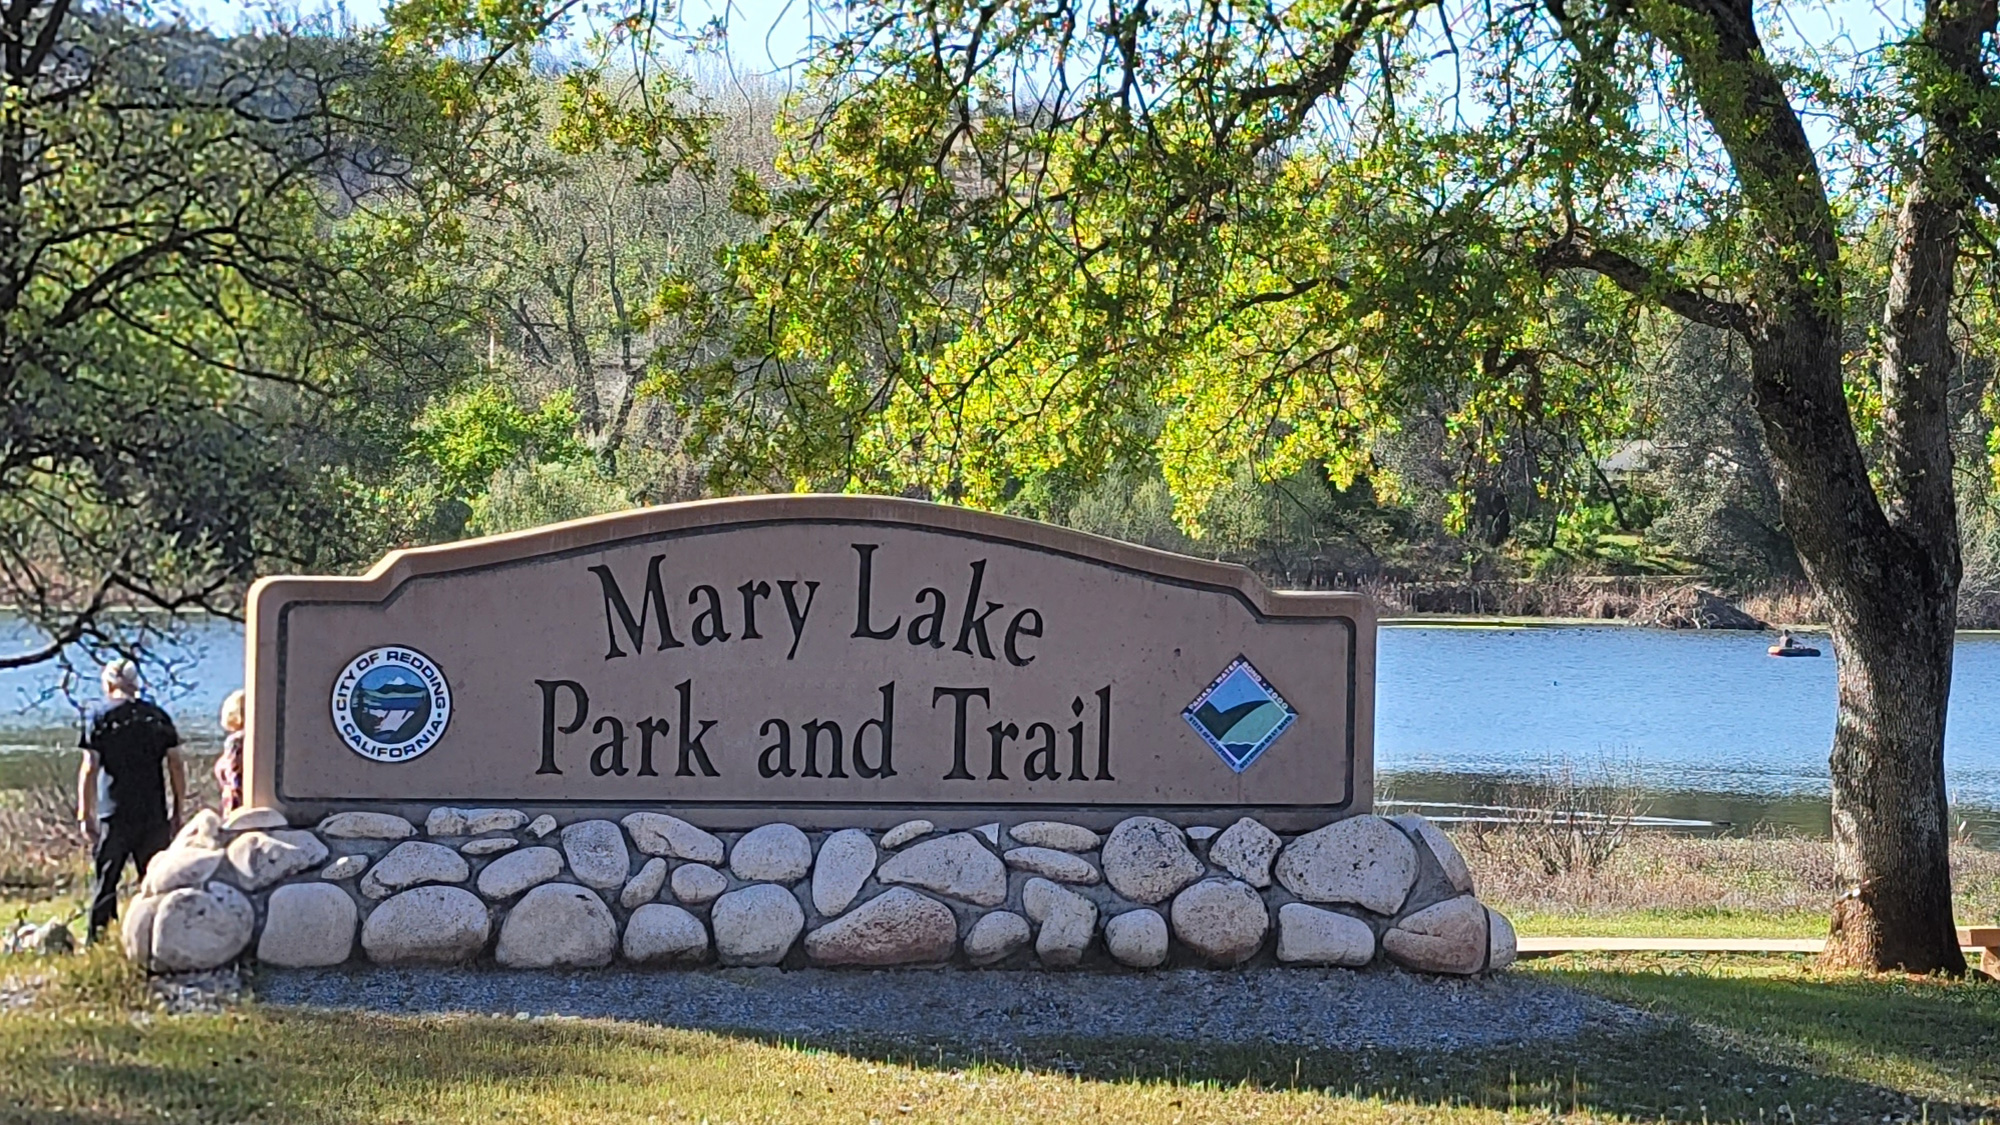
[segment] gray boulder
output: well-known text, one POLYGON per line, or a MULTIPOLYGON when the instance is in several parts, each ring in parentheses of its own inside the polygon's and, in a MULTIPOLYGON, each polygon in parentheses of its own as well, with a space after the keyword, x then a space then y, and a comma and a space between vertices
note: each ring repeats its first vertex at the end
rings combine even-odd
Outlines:
POLYGON ((1417 871, 1417 852, 1409 837, 1392 823, 1371 814, 1351 817, 1294 839, 1278 856, 1275 872, 1280 885, 1306 902, 1358 904, 1378 914, 1393 915, 1401 909, 1413 885, 1417 871))
POLYGON ((964 940, 964 950, 968 960, 975 966, 986 965, 1001 960, 1026 947, 1033 935, 1028 919, 1010 911, 994 911, 981 916, 974 924, 964 940))
POLYGON ((738 839, 730 854, 730 867, 736 877, 747 882, 793 883, 805 876, 812 867, 813 855, 810 841, 801 830, 791 824, 773 823, 751 830, 738 839))
POLYGON ((957 943, 957 922, 949 907, 907 887, 896 887, 863 903, 845 915, 807 935, 805 947, 808 958, 817 964, 878 966, 942 962, 951 956, 957 943))
POLYGON ((352 957, 359 912, 350 894, 329 882, 291 884, 275 889, 268 899, 266 920, 257 947, 257 959, 262 963, 291 968, 338 966, 352 957))
POLYGON ((233 886, 213 880, 201 888, 179 888, 162 896, 154 913, 151 941, 151 962, 154 968, 170 972, 214 969, 233 960, 250 944, 255 924, 255 910, 250 900, 233 886))
POLYGON ((1246 961, 1256 954, 1270 925, 1266 906, 1255 890, 1237 879, 1208 879, 1188 887, 1174 898, 1170 911, 1173 932, 1187 948, 1214 964, 1231 965, 1246 961))
POLYGON ((360 882, 361 893, 370 898, 379 899, 414 886, 431 883, 461 884, 469 877, 470 869, 466 859, 450 848, 432 842, 411 840, 399 844, 372 867, 360 882))
POLYGON ((226 850, 227 863, 238 883, 244 890, 255 891, 319 864, 328 856, 328 849, 312 832, 303 830, 279 830, 271 832, 246 832, 232 840, 226 850))
POLYGON ((1366 923, 1347 915, 1299 903, 1287 903, 1278 910, 1279 934, 1276 957, 1282 963, 1303 965, 1361 967, 1373 960, 1376 949, 1375 933, 1366 923))
POLYGON ((609 909, 593 890, 571 883, 546 883, 529 890, 505 916, 495 950, 495 962, 507 968, 600 967, 610 963, 619 945, 617 926, 609 909))
POLYGON ((976 835, 960 832, 914 844, 890 858, 876 874, 882 884, 907 884, 977 905, 996 906, 1005 900, 1007 892, 1006 866, 976 835))
POLYGON ((635 909, 627 923, 623 941, 623 953, 626 960, 636 964, 698 963, 706 957, 709 946, 708 934, 700 920, 683 908, 666 904, 650 903, 635 909))
POLYGON ((473 960, 485 946, 490 930, 490 917, 479 897, 457 886, 425 885, 399 893, 376 906, 363 922, 361 940, 364 951, 371 962, 386 964, 453 964, 473 960))
POLYGON ((495 901, 511 897, 531 887, 553 881, 561 875, 563 867, 562 855, 553 848, 537 846, 510 852, 494 860, 481 870, 476 885, 480 895, 495 901))
POLYGON ((1149 905, 1160 903, 1203 876, 1204 865, 1189 849, 1182 831, 1164 820, 1145 816, 1128 818, 1114 827, 1103 845, 1101 860, 1105 879, 1118 894, 1134 902, 1149 905))
POLYGON ((875 869, 877 858, 876 847, 864 831, 850 829, 832 833, 822 844, 814 864, 811 890, 814 909, 827 918, 837 916, 847 909, 875 869))
POLYGON ((1409 915, 1382 936, 1383 951, 1399 964, 1418 971, 1445 974, 1468 975, 1480 972, 1487 962, 1490 946, 1489 911, 1470 895, 1449 899, 1409 915))
POLYGON ((1114 959, 1130 967, 1145 969, 1156 968, 1166 961, 1169 950, 1169 933, 1167 921, 1156 910, 1141 908, 1115 915, 1106 921, 1104 929, 1106 949, 1114 959))
POLYGON ((782 961, 804 927, 804 911, 790 891, 776 884, 760 883, 727 893, 718 898, 711 909, 710 920, 716 952, 722 963, 728 965, 772 965, 782 961))
POLYGON ((590 887, 602 890, 622 887, 630 874, 630 857, 624 835, 617 824, 606 820, 590 820, 567 825, 561 832, 562 849, 572 871, 580 882, 590 887))

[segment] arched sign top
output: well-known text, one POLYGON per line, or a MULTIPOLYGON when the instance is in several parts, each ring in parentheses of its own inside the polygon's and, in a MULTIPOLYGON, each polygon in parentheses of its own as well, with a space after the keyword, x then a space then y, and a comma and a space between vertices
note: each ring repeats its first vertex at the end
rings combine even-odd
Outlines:
POLYGON ((801 825, 891 823, 917 812, 943 824, 1042 814, 1105 824, 1141 810, 1191 823, 1233 813, 1317 823, 1370 805, 1375 614, 1362 594, 1270 592, 1250 571, 1011 517, 885 497, 789 495, 716 500, 643 509, 477 540, 394 552, 360 578, 285 576, 262 580, 251 591, 248 784, 254 801, 295 809, 490 804, 607 810, 663 808, 718 829, 785 819, 801 825))

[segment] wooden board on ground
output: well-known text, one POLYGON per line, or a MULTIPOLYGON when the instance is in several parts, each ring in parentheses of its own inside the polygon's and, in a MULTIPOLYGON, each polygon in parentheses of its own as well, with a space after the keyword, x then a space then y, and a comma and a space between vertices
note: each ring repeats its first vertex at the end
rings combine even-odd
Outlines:
MULTIPOLYGON (((1521 937, 1518 941, 1518 955, 1524 958, 1588 952, 1658 952, 1689 953, 1818 954, 1824 950, 1824 939, 1738 938, 1556 937, 1521 937)), ((2000 927, 1959 927, 1959 943, 1968 955, 1978 954, 1977 970, 1988 977, 2000 979, 2000 927)))

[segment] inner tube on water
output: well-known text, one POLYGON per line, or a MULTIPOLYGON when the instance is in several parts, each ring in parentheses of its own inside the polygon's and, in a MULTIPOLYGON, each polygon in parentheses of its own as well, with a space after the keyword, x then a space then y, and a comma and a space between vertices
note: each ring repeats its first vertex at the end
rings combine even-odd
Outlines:
POLYGON ((1821 655, 1819 648, 1795 646, 1791 647, 1774 646, 1767 648, 1768 654, 1775 657, 1817 657, 1821 655))

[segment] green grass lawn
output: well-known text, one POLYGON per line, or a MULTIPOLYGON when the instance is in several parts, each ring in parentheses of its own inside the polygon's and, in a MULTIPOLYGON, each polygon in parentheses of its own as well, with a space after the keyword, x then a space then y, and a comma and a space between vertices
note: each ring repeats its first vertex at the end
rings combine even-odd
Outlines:
MULTIPOLYGON (((253 1003, 222 1014, 169 1017, 143 1007, 140 982, 107 950, 72 960, 32 1006, 0 1013, 0 1121, 74 1124, 129 1121, 215 1123, 648 1122, 773 1123, 946 1121, 1237 1122, 1475 1122, 1499 1120, 1878 1121, 1886 1114, 1938 1122, 2000 1119, 2000 988, 1974 983, 1820 974, 1803 958, 1633 956, 1553 959, 1516 970, 1604 995, 1654 1014, 1654 1024, 1577 1040, 1478 1052, 1245 1050, 1117 1039, 1115 1027, 1096 1040, 1023 1042, 1014 1056, 969 1055, 935 1043, 834 1040, 801 1043, 601 1021, 385 1016, 275 1009, 253 1003)), ((47 971, 39 962, 0 960, 0 974, 47 971)))

